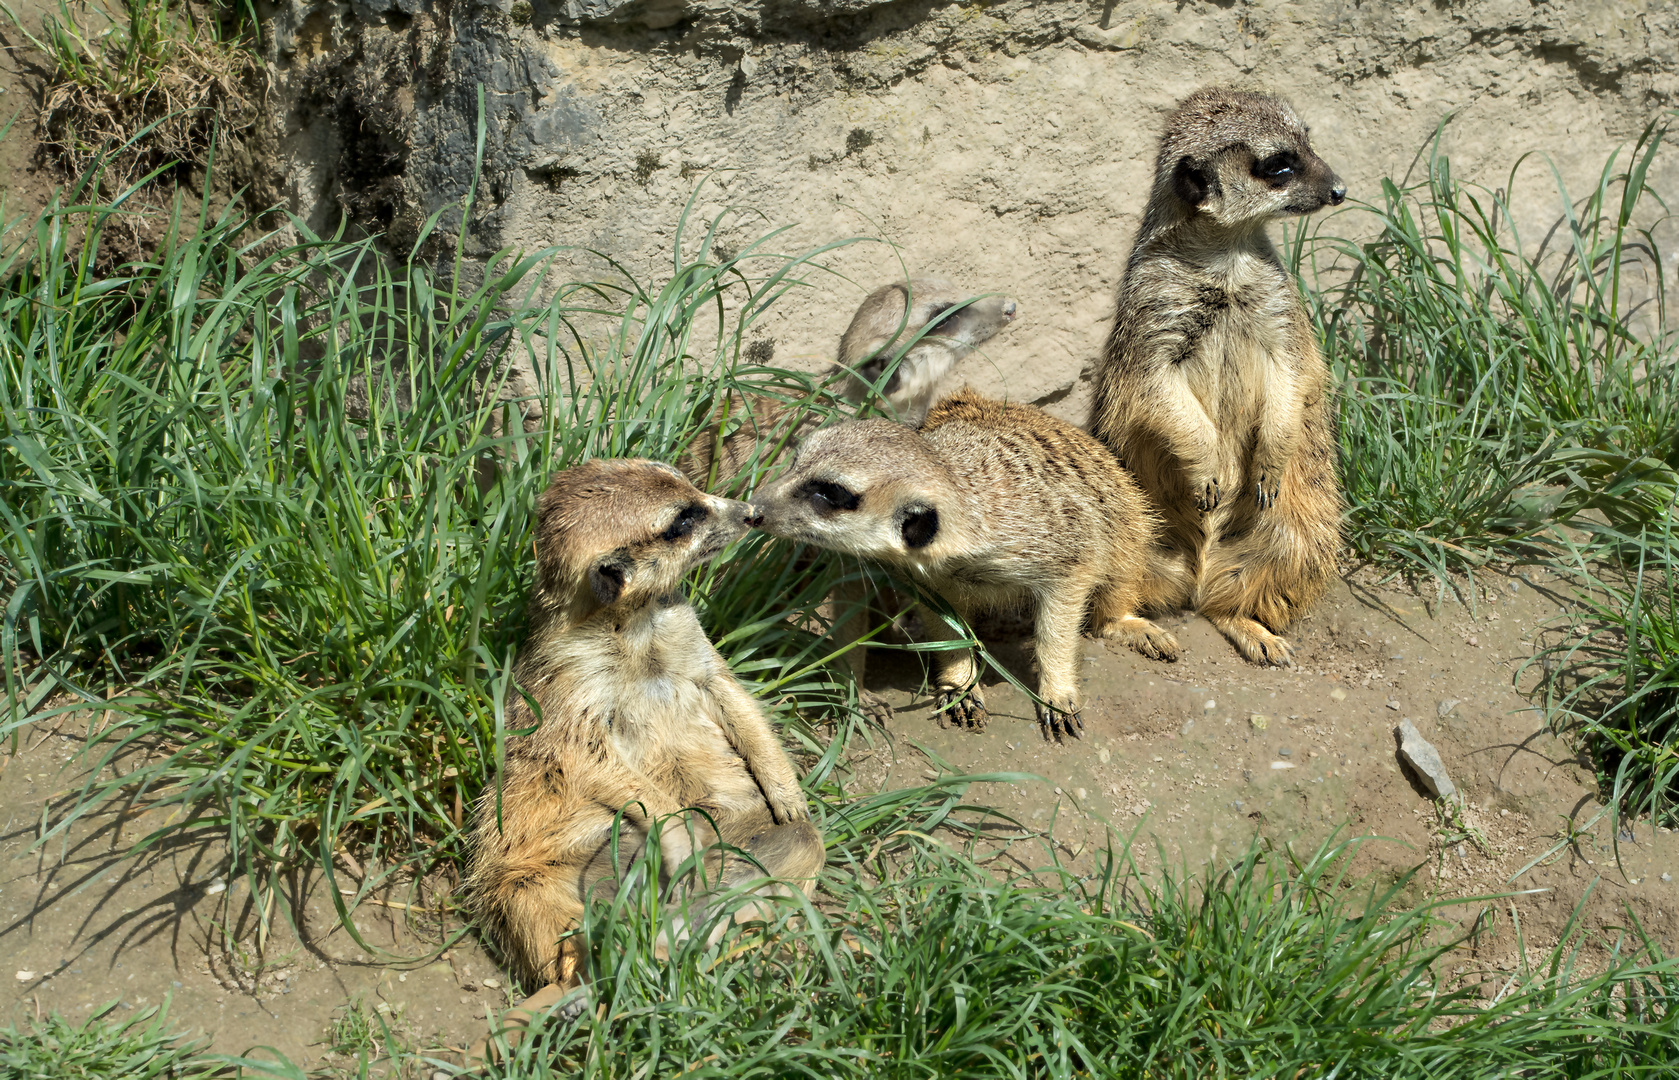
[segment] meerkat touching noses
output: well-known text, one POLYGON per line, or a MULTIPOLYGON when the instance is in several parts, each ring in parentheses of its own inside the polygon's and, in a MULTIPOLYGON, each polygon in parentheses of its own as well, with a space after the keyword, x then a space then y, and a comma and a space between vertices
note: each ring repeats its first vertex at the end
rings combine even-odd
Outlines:
POLYGON ((1305 126, 1285 101, 1256 93, 1204 88, 1179 103, 1162 135, 1150 199, 1120 288, 1117 313, 1098 372, 1089 426, 1136 477, 1165 519, 1144 596, 1145 611, 1191 606, 1209 618, 1252 662, 1286 664, 1292 651, 1281 633, 1322 593, 1337 565, 1342 507, 1337 481, 1332 386, 1304 305, 1265 231, 1269 221, 1342 203, 1346 186, 1310 147, 1305 126))
MULTIPOLYGON (((1099 636, 1125 641, 1152 658, 1175 659, 1179 647, 1173 636, 1137 614, 1139 591, 1158 522, 1141 493, 1105 447, 1085 433, 1032 407, 993 402, 965 389, 934 405, 919 431, 881 419, 854 421, 818 430, 798 448, 794 465, 756 500, 765 532, 889 563, 905 570, 966 617, 983 609, 1028 605, 1035 614, 1041 725, 1057 739, 1079 732, 1081 636, 1087 620, 1099 636)), ((938 705, 959 725, 982 727, 986 711, 974 661, 968 649, 937 653, 938 705)), ((947 642, 955 637, 941 617, 924 609, 921 621, 930 635, 947 642)))
MULTIPOLYGON (((1001 295, 975 296, 940 278, 914 278, 875 289, 861 303, 842 337, 830 375, 843 377, 842 396, 854 406, 878 395, 886 415, 912 424, 921 422, 941 382, 961 359, 1012 322, 1018 309, 1015 300, 1001 295), (903 355, 888 376, 887 368, 901 351, 903 355)), ((686 476, 702 487, 727 486, 760 454, 760 471, 773 463, 763 457, 763 448, 793 442, 816 426, 821 417, 768 396, 735 394, 724 410, 741 420, 729 433, 723 411, 677 462, 686 476)))
POLYGON ((522 980, 551 984, 535 1001, 559 1000, 554 990, 579 986, 585 945, 574 935, 590 897, 614 890, 653 829, 659 830, 664 867, 675 867, 698 849, 712 881, 724 889, 765 875, 810 891, 825 859, 823 840, 811 822, 796 772, 758 705, 731 672, 678 592, 684 573, 741 536, 758 520, 752 505, 702 494, 669 465, 640 460, 597 460, 560 472, 538 504, 537 577, 530 606, 530 630, 516 667, 520 687, 541 706, 538 718, 521 697, 512 704, 509 727, 541 726, 508 742, 503 772, 477 803, 472 859, 465 885, 471 909, 522 980), (713 845, 718 841, 741 851, 724 858, 713 845))

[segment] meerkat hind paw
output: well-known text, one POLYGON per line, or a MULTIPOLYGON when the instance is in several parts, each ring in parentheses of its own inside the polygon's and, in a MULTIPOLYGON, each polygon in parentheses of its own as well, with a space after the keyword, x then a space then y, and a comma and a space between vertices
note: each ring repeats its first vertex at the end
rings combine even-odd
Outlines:
POLYGON ((1200 489, 1195 496, 1195 502, 1198 510, 1205 512, 1210 512, 1218 507, 1221 500, 1221 491, 1219 483, 1216 478, 1207 480, 1198 485, 1200 489))
POLYGON ((879 694, 868 690, 859 690, 859 710, 871 721, 882 726, 888 725, 894 719, 894 708, 888 700, 879 694))
POLYGON ((554 1022, 567 1023, 581 1015, 589 1003, 590 995, 586 982, 568 988, 551 982, 503 1015, 498 1029, 476 1041, 466 1053, 464 1063, 467 1067, 482 1066, 498 1060, 501 1053, 496 1037, 510 1050, 518 1044, 532 1024, 545 1015, 554 1022))
POLYGON ((942 727, 946 725, 978 732, 984 730, 987 717, 983 699, 975 688, 965 689, 944 689, 939 692, 935 704, 942 727))
POLYGON ((1254 619, 1238 617, 1217 621, 1220 628, 1247 660, 1257 664, 1287 666, 1292 663, 1292 645, 1284 638, 1275 634, 1254 619))
POLYGON ((1106 640, 1124 643, 1139 653, 1151 659, 1174 662, 1178 659, 1181 649, 1174 635, 1147 619, 1135 616, 1127 616, 1113 621, 1103 628, 1101 636, 1106 640))

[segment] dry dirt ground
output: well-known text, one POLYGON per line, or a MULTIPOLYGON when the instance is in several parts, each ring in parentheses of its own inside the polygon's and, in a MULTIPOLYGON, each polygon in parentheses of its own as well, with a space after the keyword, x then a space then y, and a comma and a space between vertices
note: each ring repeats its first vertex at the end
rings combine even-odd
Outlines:
MULTIPOLYGON (((1354 862, 1358 872, 1387 881, 1420 864, 1404 898, 1411 902, 1521 891, 1519 896, 1454 909, 1460 921, 1480 919, 1478 936, 1458 955, 1457 972, 1495 992, 1519 966, 1519 939, 1533 958, 1552 946, 1580 907, 1589 963, 1599 961, 1635 918, 1670 954, 1679 949, 1679 837, 1646 823, 1622 824, 1617 868, 1607 817, 1511 884, 1509 879, 1599 809, 1590 769, 1550 733, 1514 684, 1543 627, 1570 606, 1566 593, 1539 576, 1483 579, 1478 610, 1353 573, 1293 634, 1299 664, 1288 671, 1249 666, 1205 621, 1185 615, 1168 621, 1185 649, 1178 664, 1162 664, 1088 641, 1084 739, 1057 745, 1040 739, 1028 700, 996 675, 987 678, 990 726, 979 734, 941 728, 931 713, 919 664, 907 654, 876 650, 870 680, 899 707, 889 732, 854 762, 852 790, 919 784, 943 770, 1029 772, 1043 782, 976 787, 968 800, 998 807, 1029 825, 1051 830, 1069 859, 1088 860, 1107 823, 1131 835, 1145 873, 1169 866, 1193 871, 1242 854, 1255 839, 1307 851, 1328 835, 1370 836, 1354 862), (1438 749, 1468 803, 1458 820, 1444 819, 1396 758, 1394 727, 1409 716, 1438 749)), ((437 957, 437 926, 395 894, 356 909, 364 950, 339 926, 320 878, 290 880, 270 917, 259 949, 259 912, 242 882, 225 880, 223 851, 212 839, 123 860, 119 852, 154 823, 146 816, 94 819, 63 843, 37 844, 44 809, 70 784, 80 732, 67 723, 59 733, 32 732, 23 752, 0 765, 0 937, 11 1020, 54 1009, 73 1018, 120 999, 119 1015, 168 1000, 177 1025, 210 1033, 223 1053, 269 1045, 308 1069, 347 1063, 329 1056, 331 1024, 353 1002, 388 1019, 410 1046, 462 1047, 483 1030, 486 1008, 506 1006, 507 979, 469 937, 437 957)), ((993 651, 1021 677, 1032 677, 1019 640, 996 640, 993 651)), ((344 867, 338 887, 353 887, 356 874, 344 867)))

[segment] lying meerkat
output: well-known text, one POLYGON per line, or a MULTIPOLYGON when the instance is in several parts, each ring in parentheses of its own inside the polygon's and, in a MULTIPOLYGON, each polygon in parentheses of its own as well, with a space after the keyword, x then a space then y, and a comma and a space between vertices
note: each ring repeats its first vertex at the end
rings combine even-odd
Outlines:
MULTIPOLYGON (((878 394, 886 414, 912 424, 923 419, 940 383, 959 361, 1010 323, 1018 312, 1015 300, 1000 296, 975 296, 940 278, 916 278, 876 288, 863 300, 842 336, 831 375, 843 377, 842 397, 855 406, 878 394), (887 367, 907 343, 903 356, 882 383, 887 367)), ((708 488, 728 486, 758 456, 760 473, 774 463, 774 446, 791 444, 818 424, 820 416, 768 396, 733 394, 716 419, 679 459, 678 466, 695 483, 708 488), (739 426, 725 434, 727 421, 723 413, 740 418, 739 426)))
MULTIPOLYGON (((966 618, 984 609, 1026 605, 1035 613, 1041 725, 1057 739, 1081 730, 1079 676, 1081 634, 1087 620, 1099 636, 1124 641, 1153 659, 1175 659, 1179 648, 1173 636, 1137 614, 1141 584, 1158 523, 1144 496, 1106 448, 1087 434, 1030 406, 1004 404, 965 389, 935 404, 918 430, 884 420, 854 421, 818 430, 803 443, 790 470, 755 501, 771 534, 891 563, 942 597, 966 618)), ((959 725, 981 728, 986 713, 976 665, 969 649, 937 654, 938 705, 959 725)), ((956 637, 940 615, 922 610, 927 634, 946 642, 956 637)))
POLYGON ((1164 517, 1161 543, 1144 597, 1145 611, 1191 606, 1209 618, 1251 662, 1286 664, 1292 650, 1280 633, 1320 596, 1337 566, 1342 505, 1336 475, 1333 390, 1306 310, 1264 227, 1275 218, 1306 214, 1345 200, 1345 185, 1309 146, 1306 127, 1287 103, 1272 96, 1207 88, 1187 97, 1168 120, 1161 142, 1150 199, 1119 293, 1116 317, 1099 370, 1089 425, 1137 478, 1164 517))
POLYGON ((520 687, 540 705, 540 718, 518 697, 510 708, 509 727, 540 725, 533 733, 509 740, 501 774, 478 801, 466 891, 472 913, 496 941, 519 979, 550 984, 532 1003, 550 1004, 581 983, 584 943, 574 935, 590 897, 618 889, 628 864, 658 828, 664 867, 675 867, 699 848, 718 888, 767 875, 810 891, 826 857, 792 764, 758 706, 713 647, 679 590, 684 573, 744 534, 758 520, 752 505, 700 493, 671 466, 642 460, 595 460, 558 473, 538 504, 537 576, 530 606, 530 631, 516 667, 520 687), (717 840, 747 853, 723 856, 713 846, 717 840))

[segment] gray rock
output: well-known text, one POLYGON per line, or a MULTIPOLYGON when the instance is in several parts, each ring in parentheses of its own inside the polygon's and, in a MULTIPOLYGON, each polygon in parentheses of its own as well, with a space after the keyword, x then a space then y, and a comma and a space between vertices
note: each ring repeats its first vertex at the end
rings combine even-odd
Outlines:
POLYGON ((1445 799, 1457 797, 1457 789, 1450 779, 1437 750, 1423 738, 1410 719, 1405 717, 1397 728, 1401 741, 1398 757, 1415 771, 1436 798, 1445 799))
POLYGON ((1438 718, 1445 719, 1460 703, 1460 699, 1446 699, 1438 702, 1436 710, 1438 718))

